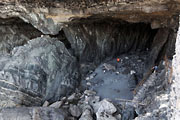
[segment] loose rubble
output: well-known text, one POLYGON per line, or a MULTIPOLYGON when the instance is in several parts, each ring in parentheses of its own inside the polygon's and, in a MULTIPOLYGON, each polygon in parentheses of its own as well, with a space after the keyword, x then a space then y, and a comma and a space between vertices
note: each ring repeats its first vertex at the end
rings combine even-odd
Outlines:
POLYGON ((69 111, 69 115, 71 115, 67 118, 70 120, 70 119, 73 120, 79 118, 79 120, 94 120, 94 115, 95 115, 97 120, 120 120, 121 116, 120 113, 118 116, 113 114, 117 112, 117 108, 116 107, 113 103, 106 99, 100 100, 100 96, 96 96, 96 92, 94 91, 89 90, 85 90, 81 96, 79 94, 81 93, 74 93, 68 97, 67 98, 67 99, 62 98, 61 101, 58 101, 53 103, 49 105, 47 101, 46 100, 42 107, 49 107, 65 109, 67 111, 69 111))

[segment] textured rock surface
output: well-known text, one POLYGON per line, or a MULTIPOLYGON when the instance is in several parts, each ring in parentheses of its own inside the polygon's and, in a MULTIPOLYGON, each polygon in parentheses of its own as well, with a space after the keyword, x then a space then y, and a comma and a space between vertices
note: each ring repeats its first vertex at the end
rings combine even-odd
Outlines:
POLYGON ((92 114, 90 110, 88 109, 86 109, 82 114, 79 120, 93 120, 92 114))
POLYGON ((180 96, 179 92, 180 86, 179 87, 180 83, 180 73, 179 75, 180 71, 180 26, 179 28, 176 41, 176 48, 175 52, 176 52, 175 56, 173 58, 173 83, 171 87, 171 109, 173 110, 172 114, 169 115, 173 115, 172 116, 171 120, 175 120, 173 119, 177 120, 180 119, 180 96))
MULTIPOLYGON (((0 60, 0 107, 9 107, 23 105, 29 106, 40 105, 45 100, 52 102, 59 100, 61 96, 68 94, 75 88, 78 82, 79 74, 78 68, 86 74, 89 70, 94 68, 102 62, 107 56, 111 58, 119 54, 134 51, 149 50, 150 54, 147 68, 150 69, 162 59, 166 52, 172 58, 176 33, 176 29, 178 25, 178 21, 177 17, 180 12, 180 0, 33 0, 0 0, 0 7, 0 22, 0 53, 1 51, 0 60), (45 37, 29 40, 38 36, 42 33, 51 35, 52 38, 56 36, 62 28, 68 39, 69 49, 66 48, 64 44, 57 40, 49 37, 45 37), (29 24, 19 24, 17 18, 20 18, 29 24), (139 22, 150 23, 149 25, 143 24, 130 24, 139 22), (150 28, 155 29, 160 28, 155 36, 156 30, 150 30, 150 28), (7 22, 12 20, 17 22, 15 24, 7 22), (40 31, 35 30, 30 24, 31 24, 40 31), (81 65, 76 65, 78 61, 81 65), (10 55, 3 53, 11 53, 10 55)), ((169 68, 156 73, 145 75, 147 81, 139 88, 135 97, 130 106, 124 106, 127 113, 123 112, 122 120, 132 119, 134 116, 134 106, 138 115, 137 120, 166 119, 172 118, 170 106, 174 106, 174 118, 179 119, 179 80, 179 47, 177 48, 173 63, 174 73, 174 79, 170 95, 168 76, 171 72, 169 68), (171 105, 169 99, 171 93, 171 105)), ((99 101, 99 97, 89 94, 84 94, 84 100, 83 104, 90 104, 94 110, 97 119, 116 119, 112 113, 98 112, 99 106, 96 106, 99 101)), ((7 118, 22 117, 21 110, 25 112, 25 119, 29 119, 29 111, 33 108, 27 108, 27 110, 21 108, 3 109, 0 115, 2 119, 7 118), (14 114, 5 115, 9 111, 14 114)), ((68 107, 69 102, 77 102, 77 99, 72 98, 62 107, 68 107)), ((40 114, 33 112, 35 118, 39 119, 40 114)), ((90 117, 92 117, 88 112, 86 114, 90 117)), ((50 119, 57 119, 50 116, 50 119)), ((57 113, 53 111, 49 113, 57 113)), ((176 45, 179 46, 179 41, 176 45)), ((43 117, 46 117, 43 112, 43 117)))
POLYGON ((155 120, 164 119, 168 120, 171 119, 172 109, 171 110, 170 99, 170 95, 171 97, 170 90, 170 86, 171 86, 170 82, 172 69, 171 68, 171 61, 167 61, 170 63, 165 63, 165 60, 164 63, 159 65, 158 67, 158 71, 154 72, 146 81, 140 88, 138 92, 134 97, 133 102, 132 104, 135 106, 136 110, 136 112, 138 115, 135 120, 155 120))
POLYGON ((28 105, 26 106, 33 105, 37 105, 41 104, 41 101, 45 99, 51 101, 55 101, 59 99, 63 95, 67 94, 76 86, 78 77, 78 73, 76 64, 76 60, 68 51, 65 47, 64 44, 56 39, 52 39, 46 35, 45 37, 33 39, 23 46, 14 48, 11 54, 6 56, 2 55, 0 60, 2 64, 1 63, 0 70, 0 76, 1 106, 3 106, 2 104, 10 103, 21 104, 28 105))
POLYGON ((87 62, 91 63, 93 62, 97 65, 103 61, 107 56, 110 58, 120 54, 125 53, 131 51, 140 51, 145 50, 148 48, 150 49, 151 46, 148 46, 148 43, 153 41, 153 39, 157 31, 158 30, 151 30, 150 26, 147 24, 130 24, 126 22, 122 22, 113 21, 109 20, 109 21, 102 22, 102 21, 88 23, 86 24, 80 24, 70 25, 67 27, 63 29, 70 43, 75 55, 78 56, 80 62, 82 63, 87 62))
POLYGON ((13 108, 1 109, 0 114, 0 119, 3 120, 67 120, 67 116, 68 116, 67 112, 64 111, 66 110, 52 108, 44 107, 21 107, 17 108, 13 108))
POLYGON ((35 28, 30 24, 25 23, 25 22, 20 19, 15 18, 17 19, 10 18, 12 19, 0 19, 0 32, 1 36, 0 37, 0 52, 3 53, 10 53, 14 47, 19 46, 21 46, 27 43, 27 41, 28 41, 34 38, 41 36, 42 33, 35 28))
POLYGON ((162 1, 156 0, 100 0, 93 0, 89 1, 85 0, 78 0, 74 1, 70 0, 65 1, 65 0, 56 1, 52 0, 45 1, 45 0, 32 1, 16 0, 9 0, 7 1, 1 0, 0 13, 1 18, 18 17, 22 18, 25 21, 30 23, 41 31, 46 34, 57 34, 62 27, 64 27, 64 23, 70 22, 76 20, 74 21, 79 21, 79 18, 87 18, 100 19, 109 18, 122 19, 131 22, 147 22, 151 23, 152 28, 160 27, 164 26, 168 26, 172 27, 175 22, 174 18, 180 10, 180 4, 179 0, 160 0, 162 1))

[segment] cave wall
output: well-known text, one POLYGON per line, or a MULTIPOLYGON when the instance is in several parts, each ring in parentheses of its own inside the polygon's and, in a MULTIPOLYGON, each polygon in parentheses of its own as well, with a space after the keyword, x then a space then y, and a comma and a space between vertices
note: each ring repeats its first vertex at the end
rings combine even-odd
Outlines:
POLYGON ((139 52, 144 50, 151 49, 151 44, 158 30, 152 30, 150 26, 151 25, 141 23, 137 24, 132 24, 125 22, 120 23, 122 22, 113 21, 109 20, 110 21, 105 21, 93 22, 82 24, 71 24, 64 28, 63 29, 67 38, 71 44, 72 50, 75 56, 79 58, 80 63, 84 63, 86 62, 98 64, 107 58, 107 57, 112 58, 119 55, 123 53, 126 53, 132 51, 139 51, 139 52))
POLYGON ((177 34, 176 44, 175 53, 175 54, 173 58, 173 62, 172 64, 173 74, 171 90, 171 98, 170 100, 171 108, 173 111, 171 115, 172 116, 171 119, 174 120, 172 119, 178 120, 180 115, 180 101, 179 103, 180 99, 179 91, 180 77, 180 73, 179 75, 180 67, 180 26, 177 34))
POLYGON ((0 48, 0 52, 4 54, 6 53, 10 53, 14 47, 21 46, 25 44, 30 40, 37 37, 41 36, 42 33, 35 28, 30 24, 25 23, 24 21, 18 18, 12 18, 10 19, 0 19, 0 48))
MULTIPOLYGON (((93 0, 89 1, 85 0, 78 0, 74 1, 70 0, 62 0, 58 1, 47 0, 28 1, 22 0, 1 0, 0 5, 0 17, 6 20, 0 20, 0 52, 3 53, 0 58, 1 63, 0 68, 0 86, 1 98, 0 107, 9 107, 22 105, 29 106, 40 105, 44 100, 48 100, 52 102, 60 99, 60 97, 74 90, 78 84, 79 80, 79 68, 83 67, 78 63, 83 64, 87 62, 92 63, 96 60, 95 65, 97 65, 107 57, 113 57, 121 53, 132 51, 146 50, 147 46, 151 50, 150 52, 149 69, 156 63, 157 57, 162 54, 162 60, 165 54, 166 55, 171 58, 174 53, 174 47, 176 34, 178 23, 178 15, 180 11, 180 0, 93 0), (54 37, 59 34, 62 29, 65 33, 67 39, 71 45, 67 50, 63 43, 56 39, 47 37, 42 37, 34 39, 42 34, 47 34, 54 37), (149 29, 159 29, 158 33, 150 46, 146 44, 153 40, 150 34, 155 34, 149 29), (15 18, 21 18, 24 22, 17 23, 15 18), (114 19, 116 21, 106 22, 101 20, 114 19), (126 22, 122 22, 124 25, 118 25, 122 20, 129 22, 128 26, 126 22), (142 22, 150 25, 141 26, 141 22, 142 22), (7 23, 11 17, 13 20, 7 23), (139 23, 138 25, 131 23, 139 23)), ((176 44, 176 55, 173 59, 174 63, 173 67, 174 71, 174 85, 172 85, 172 97, 174 104, 172 109, 177 109, 174 115, 178 117, 179 102, 178 91, 179 70, 178 55, 179 47, 178 37, 176 44), (177 96, 178 100, 174 100, 177 96)))
POLYGON ((74 90, 78 83, 78 67, 76 62, 76 58, 71 55, 66 48, 63 43, 56 39, 47 36, 39 37, 31 40, 26 44, 22 46, 16 47, 12 50, 11 54, 2 54, 0 58, 1 63, 0 68, 0 90, 1 94, 0 101, 1 99, 0 106, 3 107, 9 107, 22 105, 29 106, 36 106, 41 105, 44 100, 47 100, 51 102, 59 100, 63 96, 70 93, 74 90))

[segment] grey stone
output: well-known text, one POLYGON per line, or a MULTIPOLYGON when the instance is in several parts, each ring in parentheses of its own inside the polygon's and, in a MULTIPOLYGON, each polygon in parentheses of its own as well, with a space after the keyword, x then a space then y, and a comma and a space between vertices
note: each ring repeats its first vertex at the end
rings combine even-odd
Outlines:
POLYGON ((75 117, 79 117, 82 113, 81 109, 76 105, 74 105, 70 104, 69 111, 71 114, 71 115, 75 117))
POLYGON ((49 106, 49 102, 47 101, 46 100, 42 106, 45 107, 49 106))
POLYGON ((86 109, 82 114, 79 120, 93 120, 92 114, 90 110, 88 109, 86 109))
POLYGON ((64 101, 58 101, 54 103, 49 106, 49 107, 60 108, 62 106, 63 102, 64 101))
POLYGON ((117 114, 119 115, 115 115, 115 117, 117 120, 121 120, 122 116, 121 118, 121 114, 117 114))
POLYGON ((110 71, 111 70, 115 71, 116 70, 115 66, 114 66, 110 64, 104 63, 103 65, 105 70, 110 71))
POLYGON ((0 58, 0 62, 2 63, 0 67, 0 92, 4 94, 0 94, 0 105, 5 107, 9 104, 6 103, 13 103, 10 105, 14 106, 21 105, 21 104, 29 106, 33 105, 41 105, 41 103, 44 99, 53 102, 59 100, 63 96, 70 93, 76 86, 78 78, 78 69, 77 65, 76 60, 68 51, 65 47, 64 44, 56 39, 48 37, 49 36, 44 36, 28 41, 28 44, 19 47, 15 47, 10 55, 2 55, 0 58))
POLYGON ((71 102, 75 99, 76 99, 76 93, 74 93, 68 97, 67 100, 71 102))
POLYGON ((95 93, 97 92, 90 90, 86 90, 85 89, 84 94, 89 96, 97 94, 95 93))
POLYGON ((117 111, 116 107, 110 102, 107 100, 105 99, 100 102, 99 103, 98 113, 105 112, 111 115, 117 111))
POLYGON ((11 108, 1 109, 0 114, 0 120, 33 120, 31 119, 36 120, 66 120, 68 115, 66 111, 64 110, 54 108, 46 107, 20 107, 16 108, 11 108))

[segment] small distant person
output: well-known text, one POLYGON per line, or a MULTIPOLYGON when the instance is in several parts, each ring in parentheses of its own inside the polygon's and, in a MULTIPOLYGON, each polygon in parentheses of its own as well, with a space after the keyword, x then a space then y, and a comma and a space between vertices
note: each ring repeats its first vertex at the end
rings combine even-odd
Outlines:
POLYGON ((156 73, 158 69, 158 66, 154 66, 152 69, 154 73, 155 72, 156 73))

